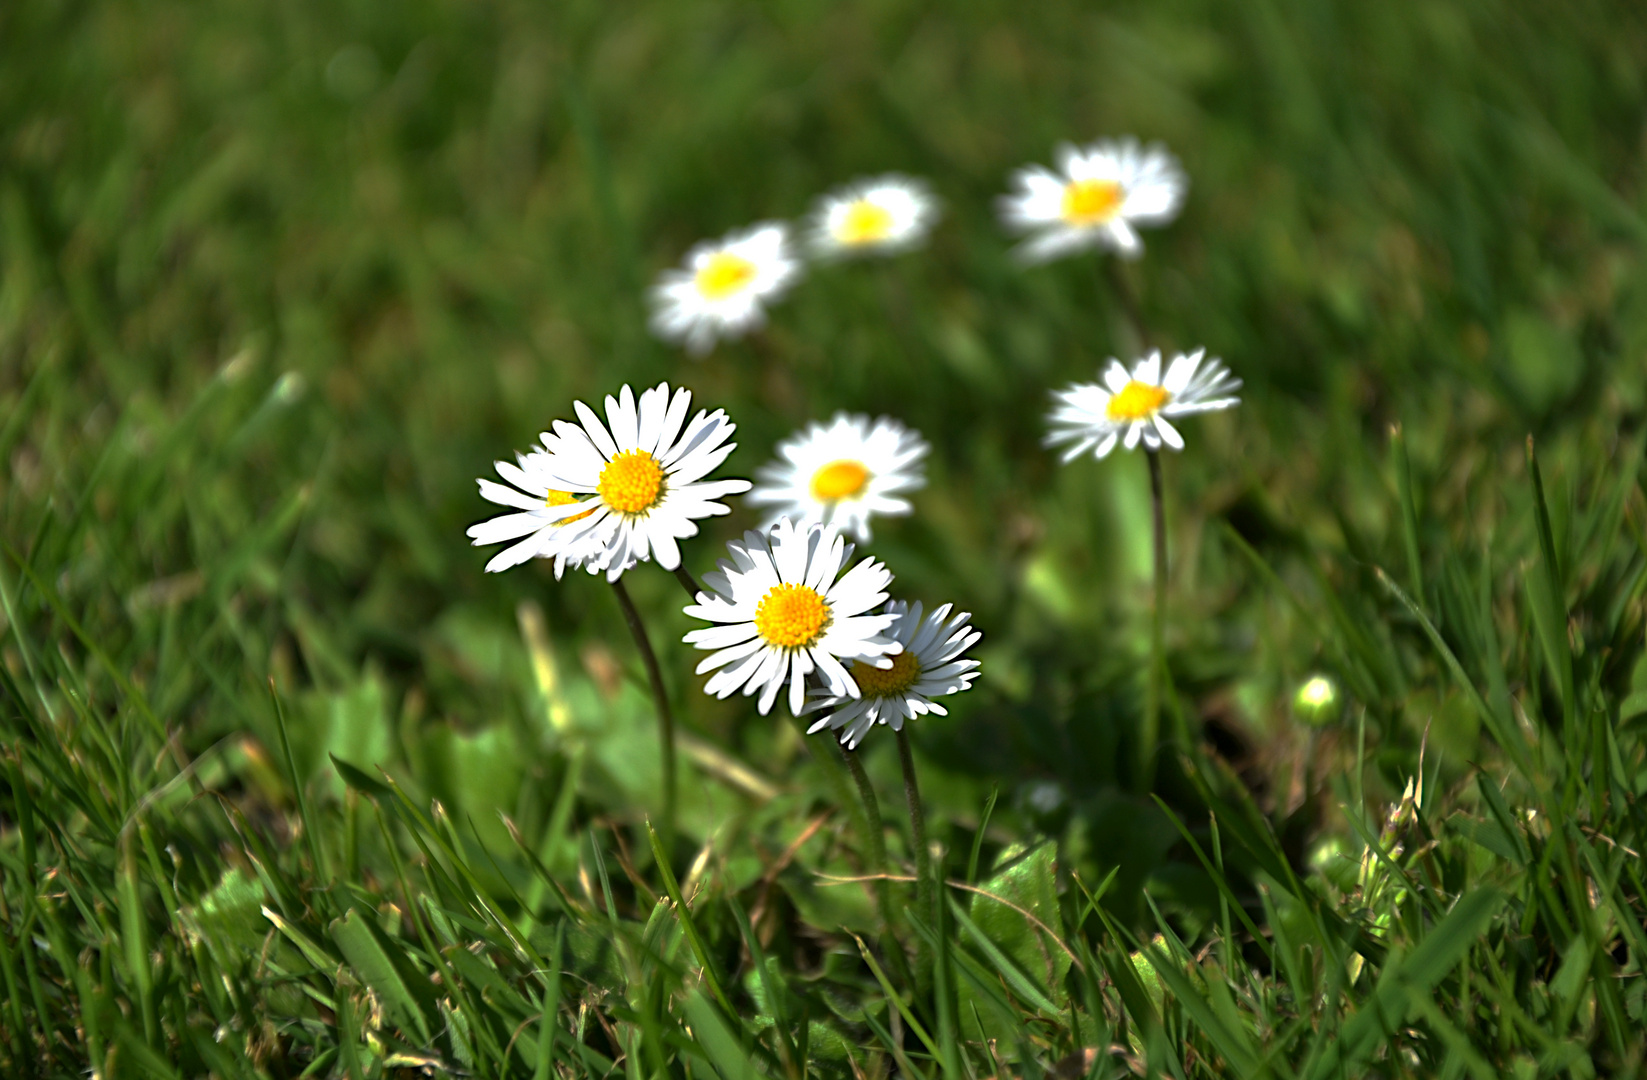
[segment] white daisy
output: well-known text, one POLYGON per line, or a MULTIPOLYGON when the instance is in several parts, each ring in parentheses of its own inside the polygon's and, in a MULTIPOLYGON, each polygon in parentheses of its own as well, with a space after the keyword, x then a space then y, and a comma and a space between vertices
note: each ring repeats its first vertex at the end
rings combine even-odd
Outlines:
POLYGON ((512 486, 505 486, 484 478, 477 479, 481 495, 488 500, 523 512, 500 516, 472 526, 467 532, 476 546, 519 540, 493 557, 484 568, 489 572, 498 572, 539 556, 554 559, 557 581, 568 564, 578 568, 601 556, 603 548, 599 541, 568 527, 594 513, 592 508, 567 517, 558 508, 580 502, 573 493, 554 487, 545 466, 561 440, 548 431, 541 435, 542 447, 535 447, 527 454, 516 454, 516 465, 503 461, 494 462, 498 475, 512 486))
POLYGON ((1073 444, 1062 455, 1066 462, 1092 448, 1095 457, 1104 458, 1121 440, 1129 451, 1142 441, 1148 450, 1157 450, 1164 444, 1174 450, 1183 449, 1183 438, 1166 418, 1230 408, 1240 401, 1233 393, 1243 385, 1217 358, 1205 360, 1204 348, 1174 357, 1163 378, 1160 350, 1136 362, 1131 373, 1116 359, 1111 359, 1100 384, 1079 384, 1054 393, 1057 404, 1049 418, 1054 429, 1046 440, 1049 446, 1064 442, 1073 444))
POLYGON ((694 356, 707 353, 718 337, 736 336, 764 322, 763 302, 777 298, 797 277, 802 266, 792 252, 788 226, 780 223, 763 223, 713 242, 700 243, 689 252, 682 268, 665 271, 651 290, 651 326, 655 334, 669 341, 681 341, 694 356))
POLYGON ((1066 143, 1057 149, 1058 173, 1034 164, 1013 174, 1018 190, 998 200, 1000 216, 1008 227, 1029 236, 1017 251, 1025 261, 1042 262, 1093 246, 1108 247, 1129 258, 1139 256, 1143 247, 1133 225, 1163 225, 1176 215, 1188 182, 1173 156, 1158 144, 1142 146, 1131 137, 1118 140, 1102 140, 1081 149, 1066 143))
POLYGON ((780 517, 790 516, 800 524, 833 523, 863 542, 871 540, 869 520, 873 514, 902 515, 911 512, 911 504, 899 495, 920 488, 926 483, 919 464, 930 448, 920 435, 889 416, 870 420, 869 416, 837 413, 828 426, 816 422, 778 445, 779 459, 756 471, 760 482, 747 497, 752 504, 775 507, 765 523, 768 528, 780 517))
POLYGON ((947 715, 947 709, 931 699, 967 690, 977 676, 978 660, 960 658, 982 635, 969 625, 970 613, 962 612, 949 619, 952 605, 944 604, 922 620, 922 604, 891 601, 885 610, 897 618, 887 634, 904 646, 887 669, 854 663, 849 670, 861 694, 848 696, 823 688, 813 688, 805 712, 830 711, 807 730, 810 735, 826 727, 841 731, 840 742, 853 750, 876 723, 887 724, 895 731, 901 731, 905 721, 928 713, 947 715))
POLYGON ((896 618, 890 613, 865 614, 883 603, 892 575, 882 563, 866 557, 837 581, 836 576, 854 550, 832 525, 799 526, 785 517, 767 532, 747 531, 742 541, 728 543, 731 560, 719 560, 717 570, 706 574, 695 604, 685 607, 686 614, 718 625, 690 631, 683 640, 712 653, 697 665, 697 674, 715 671, 704 691, 724 699, 740 689, 748 696, 760 691, 759 711, 766 714, 787 681, 790 711, 798 715, 803 707, 807 676, 816 673, 832 692, 855 699, 860 691, 841 660, 890 667, 902 645, 882 634, 896 618))
MULTIPOLYGON (((617 398, 606 396, 606 424, 582 401, 573 403, 581 424, 558 420, 540 470, 543 482, 553 489, 570 493, 577 501, 566 505, 532 509, 528 515, 508 515, 476 527, 499 533, 525 526, 522 517, 568 523, 551 535, 552 553, 582 545, 596 545, 598 552, 581 560, 590 573, 604 571, 613 582, 634 563, 652 558, 670 571, 681 565, 678 541, 698 533, 697 519, 729 513, 729 508, 716 500, 749 490, 750 482, 742 479, 704 480, 737 446, 726 441, 736 428, 721 409, 711 413, 702 410, 687 424, 691 391, 661 384, 641 394, 638 403, 626 384, 617 398)), ((510 504, 527 510, 519 500, 510 504)))
POLYGON ((866 253, 892 254, 912 249, 924 239, 938 215, 938 203, 924 182, 892 173, 878 178, 857 180, 822 197, 811 215, 808 239, 810 249, 821 258, 866 253))

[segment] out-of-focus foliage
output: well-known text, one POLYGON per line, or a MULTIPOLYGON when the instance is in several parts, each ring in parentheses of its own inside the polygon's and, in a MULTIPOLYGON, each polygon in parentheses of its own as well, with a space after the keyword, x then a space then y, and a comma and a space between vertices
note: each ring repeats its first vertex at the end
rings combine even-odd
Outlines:
MULTIPOLYGON (((1444 0, 1420 6, 1312 2, 683 4, 11 2, 0 8, 0 1071, 18 1075, 501 1075, 1038 1076, 1624 1075, 1640 1065, 1647 511, 1639 481, 1647 391, 1647 16, 1630 3, 1444 0), (884 933, 869 885, 863 812, 828 742, 699 691, 677 583, 651 565, 630 572, 684 732, 673 886, 644 826, 662 807, 656 730, 645 678, 605 582, 534 566, 488 577, 463 528, 490 513, 473 482, 582 400, 667 378, 740 424, 727 475, 749 475, 789 431, 840 409, 897 415, 934 444, 913 517, 875 526, 898 596, 970 609, 984 636, 979 684, 913 732, 946 894, 937 926, 906 916, 884 933), (757 334, 694 362, 645 333, 645 286, 696 241, 761 219, 796 219, 830 186, 893 169, 929 179, 946 215, 922 252, 815 268, 757 334), (1208 347, 1246 380, 1240 409, 1186 423, 1187 451, 1167 459, 1172 702, 1151 785, 1136 770, 1149 625, 1149 488, 1137 456, 1060 466, 1041 446, 1049 392, 1143 346, 1208 347), (1131 263, 1014 264, 992 207, 1011 170, 1073 140, 1131 133, 1168 144, 1192 179, 1186 210, 1131 263), (1299 705, 1298 687, 1320 671, 1338 687, 1334 710, 1299 705), (937 960, 929 982, 910 963, 918 945, 937 960)), ((883 731, 864 743, 896 868, 909 866, 896 752, 883 731)), ((685 550, 699 575, 759 513, 739 505, 685 550)))

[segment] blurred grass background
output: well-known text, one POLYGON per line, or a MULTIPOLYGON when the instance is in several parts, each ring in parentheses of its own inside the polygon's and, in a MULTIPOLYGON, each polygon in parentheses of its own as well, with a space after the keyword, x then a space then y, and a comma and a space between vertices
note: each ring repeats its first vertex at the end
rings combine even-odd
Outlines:
MULTIPOLYGON (((1639 433, 1647 401, 1647 14, 1631 3, 1449 0, 1413 7, 1310 2, 675 4, 113 2, 18 1, 0 9, 0 502, 10 711, 59 710, 75 693, 107 710, 135 687, 180 754, 210 756, 213 785, 273 837, 291 837, 295 809, 265 683, 288 701, 296 766, 317 805, 340 808, 345 787, 327 756, 388 768, 416 798, 437 797, 492 850, 511 849, 504 812, 556 873, 575 871, 580 830, 616 823, 634 845, 659 783, 650 703, 606 585, 533 567, 488 577, 462 530, 490 512, 473 483, 581 399, 669 379, 740 424, 728 475, 749 475, 790 430, 839 409, 896 415, 935 446, 913 518, 876 525, 898 596, 968 608, 985 634, 979 687, 915 732, 942 843, 960 861, 992 786, 1002 793, 983 855, 1044 834, 1089 884, 1120 868, 1106 905, 1125 926, 1147 924, 1146 886, 1191 935, 1214 920, 1219 892, 1131 772, 1148 626, 1147 483, 1137 457, 1060 467, 1040 446, 1050 391, 1138 348, 1096 258, 1021 269, 993 216, 1010 171, 1068 141, 1129 133, 1168 144, 1192 179, 1185 213, 1124 268, 1154 346, 1211 349, 1247 381, 1240 409, 1194 422, 1166 469, 1174 567, 1167 641, 1181 708, 1197 744, 1239 776, 1296 863, 1356 841, 1321 778, 1349 771, 1360 740, 1372 820, 1425 767, 1450 789, 1480 760, 1479 717, 1426 653, 1421 629, 1375 581, 1379 566, 1410 587, 1460 653, 1481 616, 1500 628, 1508 697, 1555 715, 1522 584, 1539 551, 1523 439, 1536 437, 1575 639, 1602 634, 1595 687, 1627 695, 1641 647, 1639 433), (890 262, 820 266, 773 313, 768 329, 696 363, 645 334, 644 286, 695 242, 760 219, 796 219, 831 185, 893 169, 929 179, 946 211, 929 247, 890 262), (1292 692, 1316 670, 1336 677, 1349 703, 1321 733, 1299 724, 1292 692), (561 679, 546 697, 522 628, 522 602, 541 607, 561 679), (1400 424, 1411 463, 1412 533, 1403 520, 1390 428, 1400 424), (1245 543, 1302 601, 1293 607, 1242 551, 1245 543)), ((674 581, 646 566, 626 578, 649 617, 685 727, 708 749, 684 772, 682 831, 696 846, 720 829, 730 889, 753 882, 832 795, 792 727, 699 694, 674 581), (700 765, 719 754, 743 762, 783 794, 762 803, 700 765)), ((818 933, 870 918, 865 897, 795 886, 818 933)), ((699 575, 756 513, 739 508, 686 549, 699 575)), ((203 848, 178 895, 219 886, 225 856, 203 848)), ((865 752, 888 801, 897 791, 891 741, 871 736, 865 752)), ((1173 806, 1201 805, 1188 778, 1168 769, 1157 790, 1173 806)), ((852 872, 836 850, 807 864, 852 872)))

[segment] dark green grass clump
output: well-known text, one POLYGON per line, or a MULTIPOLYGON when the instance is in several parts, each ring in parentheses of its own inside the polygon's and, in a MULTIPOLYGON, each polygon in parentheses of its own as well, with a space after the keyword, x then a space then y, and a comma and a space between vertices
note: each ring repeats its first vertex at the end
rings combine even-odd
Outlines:
MULTIPOLYGON (((103 3, 25 0, 0 7, 0 1076, 834 1078, 1636 1076, 1647 999, 1647 661, 1645 23, 1633 5, 1445 1, 1419 7, 1311 3, 752 5, 103 3), (876 830, 830 742, 699 691, 677 584, 651 565, 626 576, 659 650, 683 737, 674 853, 652 832, 662 780, 647 683, 604 583, 533 566, 488 578, 462 530, 489 513, 472 483, 580 399, 666 378, 740 424, 727 475, 749 475, 791 429, 840 408, 897 415, 935 447, 913 517, 876 527, 899 597, 957 603, 984 633, 978 686, 915 727, 939 903, 917 908, 893 742, 872 732, 861 751, 886 827, 876 830), (1113 281, 1088 258, 1027 271, 1013 263, 990 206, 1012 169, 1069 140, 1128 133, 1166 141, 1192 177, 1186 212, 1119 271, 1153 344, 1217 353, 1246 381, 1241 408, 1200 422, 1165 466, 1173 569, 1165 624, 1170 686, 1161 746, 1141 744, 1150 619, 1149 485, 1135 457, 1060 467, 1041 446, 1049 391, 1138 346, 1113 281), (644 285, 695 241, 764 218, 793 218, 835 183, 896 168, 930 179, 947 212, 929 248, 889 263, 818 267, 755 336, 693 363, 645 334, 644 285), (1332 700, 1297 695, 1319 673, 1332 700)), ((696 574, 756 515, 741 506, 686 548, 696 574)))

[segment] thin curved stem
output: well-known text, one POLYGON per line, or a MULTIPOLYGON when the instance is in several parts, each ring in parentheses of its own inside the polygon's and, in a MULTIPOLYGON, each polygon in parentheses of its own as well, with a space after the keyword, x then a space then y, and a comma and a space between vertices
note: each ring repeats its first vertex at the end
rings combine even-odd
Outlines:
POLYGON ((1153 543, 1153 565, 1152 574, 1153 594, 1149 668, 1145 721, 1140 743, 1140 782, 1142 791, 1147 792, 1152 788, 1157 745, 1160 738, 1164 697, 1165 665, 1164 631, 1167 585, 1167 541, 1165 528, 1163 480, 1159 451, 1146 449, 1150 478, 1153 543))
MULTIPOLYGON (((930 850, 908 728, 896 732, 911 824, 911 838, 916 871, 916 906, 920 917, 930 928, 937 929, 935 899, 930 850)), ((931 953, 923 937, 918 937, 916 955, 917 982, 922 988, 930 984, 932 965, 931 953)))
POLYGON ((1148 347, 1141 310, 1136 296, 1120 262, 1114 258, 1103 259, 1105 275, 1109 289, 1118 300, 1128 329, 1135 341, 1122 343, 1141 353, 1147 351, 1148 347))
POLYGON ((889 887, 885 878, 886 862, 884 827, 875 790, 856 752, 837 745, 838 750, 857 786, 865 817, 867 852, 870 875, 881 875, 874 885, 877 903, 883 923, 883 928, 890 930, 894 925, 889 887))
POLYGON ((621 578, 612 582, 615 593, 648 675, 658 717, 663 779, 663 811, 660 838, 667 853, 673 854, 676 814, 676 752, 673 718, 661 670, 639 614, 621 578))
POLYGON ((683 563, 674 569, 673 574, 687 592, 690 598, 695 602, 699 593, 704 591, 698 582, 685 567, 683 563))

